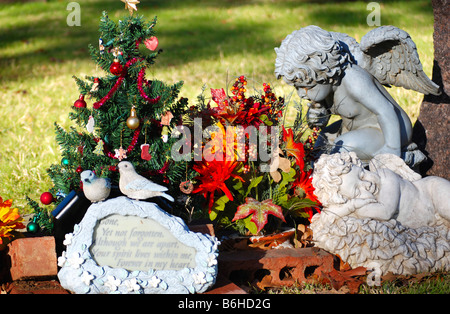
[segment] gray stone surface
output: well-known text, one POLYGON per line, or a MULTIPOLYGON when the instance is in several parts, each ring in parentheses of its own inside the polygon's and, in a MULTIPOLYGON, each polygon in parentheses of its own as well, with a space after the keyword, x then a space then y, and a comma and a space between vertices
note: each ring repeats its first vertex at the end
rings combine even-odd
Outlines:
POLYGON ((390 154, 378 155, 371 160, 370 171, 364 168, 354 152, 329 155, 323 155, 315 164, 312 183, 315 188, 315 193, 323 206, 322 212, 314 216, 310 226, 313 231, 314 244, 331 253, 338 255, 353 267, 363 266, 369 268, 374 267, 381 273, 392 272, 398 274, 412 274, 428 271, 448 270, 450 266, 450 205, 448 201, 450 194, 450 182, 443 178, 430 176, 423 178, 408 167, 399 157, 390 154))

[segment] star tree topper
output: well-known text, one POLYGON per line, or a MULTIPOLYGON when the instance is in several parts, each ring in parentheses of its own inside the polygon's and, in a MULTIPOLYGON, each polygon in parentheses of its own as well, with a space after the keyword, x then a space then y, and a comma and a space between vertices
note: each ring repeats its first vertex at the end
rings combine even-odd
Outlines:
POLYGON ((133 14, 133 10, 137 11, 136 3, 137 4, 139 4, 141 2, 137 0, 121 0, 124 4, 125 2, 125 9, 128 9, 131 15, 133 14))

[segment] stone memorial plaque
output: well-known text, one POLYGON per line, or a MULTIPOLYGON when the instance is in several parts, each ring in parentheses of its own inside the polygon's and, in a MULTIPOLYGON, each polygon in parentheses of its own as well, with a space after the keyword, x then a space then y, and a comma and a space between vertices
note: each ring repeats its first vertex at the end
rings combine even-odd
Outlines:
POLYGON ((116 214, 100 220, 94 230, 93 238, 95 239, 90 249, 93 259, 100 265, 106 265, 111 267, 124 268, 132 271, 136 270, 145 271, 151 268, 157 270, 163 270, 168 269, 179 270, 187 267, 191 268, 195 268, 195 258, 196 250, 192 247, 187 246, 175 238, 168 230, 152 219, 133 216, 124 216, 116 214))
POLYGON ((58 277, 63 287, 75 293, 200 293, 205 291, 215 283, 218 269, 217 265, 218 243, 217 239, 209 235, 191 232, 183 221, 178 217, 173 216, 160 209, 156 204, 132 200, 126 197, 119 197, 91 205, 79 225, 75 225, 73 233, 67 234, 64 242, 66 249, 58 259, 58 264, 61 268, 58 277))

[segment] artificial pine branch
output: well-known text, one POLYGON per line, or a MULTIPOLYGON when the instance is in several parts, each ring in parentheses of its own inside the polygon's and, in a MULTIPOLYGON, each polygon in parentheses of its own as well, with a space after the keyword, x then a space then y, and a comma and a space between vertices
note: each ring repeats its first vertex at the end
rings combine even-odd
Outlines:
MULTIPOLYGON (((104 46, 89 45, 89 53, 96 66, 104 70, 105 75, 96 77, 87 75, 84 80, 76 76, 73 77, 78 89, 77 97, 81 94, 86 96, 87 107, 72 106, 68 117, 76 124, 67 130, 55 123, 55 139, 61 150, 62 163, 49 166, 47 172, 53 183, 52 192, 59 195, 68 195, 72 190, 81 191, 80 174, 83 170, 92 170, 99 176, 111 178, 113 185, 118 185, 119 176, 117 165, 120 161, 114 152, 121 147, 127 151, 126 160, 133 163, 138 173, 152 176, 151 179, 168 186, 175 199, 180 192, 179 185, 181 181, 185 181, 187 176, 185 161, 179 162, 172 160, 171 153, 172 146, 178 139, 169 137, 165 143, 161 138, 163 127, 172 130, 182 122, 181 117, 185 114, 188 104, 187 98, 178 98, 183 85, 181 81, 171 85, 156 79, 148 82, 141 73, 154 64, 157 57, 162 49, 150 51, 145 41, 155 36, 156 17, 148 23, 143 17, 128 16, 115 23, 104 11, 99 24, 99 42, 104 46), (130 129, 126 122, 132 108, 134 106, 141 124, 137 129, 130 129), (149 144, 150 160, 142 160, 140 148, 142 144, 149 144), (161 124, 161 118, 168 110, 173 114, 173 118, 166 127, 161 124), (110 68, 113 62, 119 62, 124 71, 111 73, 110 68), (92 123, 93 129, 86 130, 88 122, 92 123)), ((189 180, 194 176, 189 173, 189 180)))
POLYGON ((50 234, 53 230, 54 225, 53 224, 53 220, 52 216, 48 213, 46 209, 40 207, 37 202, 26 196, 26 199, 30 207, 32 207, 37 218, 36 222, 40 227, 43 232, 47 234, 50 234))

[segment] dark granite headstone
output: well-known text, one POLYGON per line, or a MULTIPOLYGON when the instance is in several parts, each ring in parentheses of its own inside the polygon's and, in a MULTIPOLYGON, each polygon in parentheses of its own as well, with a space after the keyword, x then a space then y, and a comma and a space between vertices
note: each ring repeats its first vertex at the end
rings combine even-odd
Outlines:
POLYGON ((450 180, 450 154, 449 145, 450 131, 449 127, 450 113, 450 49, 449 45, 450 39, 450 3, 445 0, 432 0, 434 16, 434 62, 432 80, 436 83, 441 86, 442 91, 441 95, 437 96, 429 95, 425 96, 421 107, 419 117, 414 128, 414 140, 425 153, 428 157, 427 162, 423 163, 419 169, 422 175, 433 175, 442 177, 450 180))

